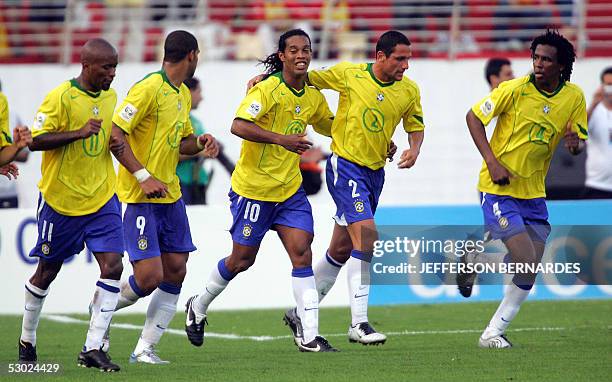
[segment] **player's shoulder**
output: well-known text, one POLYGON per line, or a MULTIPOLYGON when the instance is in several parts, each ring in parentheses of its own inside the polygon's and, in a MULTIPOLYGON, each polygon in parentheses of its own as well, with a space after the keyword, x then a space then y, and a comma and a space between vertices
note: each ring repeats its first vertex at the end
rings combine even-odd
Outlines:
POLYGON ((73 79, 71 80, 67 80, 62 82, 58 85, 49 91, 46 95, 45 100, 50 101, 48 100, 53 100, 57 101, 61 100, 63 96, 67 95, 70 90, 74 87, 74 82, 77 81, 73 79))
POLYGON ((520 77, 514 79, 505 81, 498 85, 498 89, 501 91, 507 91, 512 92, 517 90, 533 82, 531 79, 531 75, 528 75, 520 77))
POLYGON ((161 69, 160 71, 152 72, 147 74, 140 80, 135 83, 130 90, 131 91, 135 90, 156 89, 160 87, 164 83, 165 79, 165 74, 161 69))
POLYGON ((410 78, 406 76, 404 76, 400 82, 399 80, 399 85, 406 88, 408 91, 415 94, 420 92, 419 86, 418 85, 415 81, 410 78))
POLYGON ((255 85, 258 89, 261 89, 269 92, 275 89, 284 83, 281 72, 277 72, 267 76, 266 78, 255 85))
POLYGON ((576 97, 580 98, 584 98, 584 93, 582 89, 576 84, 567 81, 564 83, 564 87, 569 94, 576 97))

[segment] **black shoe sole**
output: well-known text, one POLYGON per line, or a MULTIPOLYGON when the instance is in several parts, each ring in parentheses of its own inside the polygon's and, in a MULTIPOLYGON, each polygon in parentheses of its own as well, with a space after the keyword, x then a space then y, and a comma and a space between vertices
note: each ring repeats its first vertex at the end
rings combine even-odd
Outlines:
POLYGON ((374 346, 383 345, 386 343, 386 339, 384 340, 367 343, 363 343, 357 340, 349 339, 349 342, 352 343, 359 343, 365 346, 374 346))

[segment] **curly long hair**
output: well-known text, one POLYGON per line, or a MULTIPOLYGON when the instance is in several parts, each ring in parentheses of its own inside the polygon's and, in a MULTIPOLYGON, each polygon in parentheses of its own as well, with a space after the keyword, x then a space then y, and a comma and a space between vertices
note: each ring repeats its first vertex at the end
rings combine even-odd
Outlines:
POLYGON ((296 36, 303 36, 307 38, 310 44, 311 40, 307 33, 301 29, 293 29, 284 33, 279 37, 278 48, 277 52, 271 54, 264 59, 259 61, 265 68, 265 76, 266 78, 275 73, 282 71, 283 67, 283 64, 279 57, 279 53, 284 51, 286 47, 286 40, 291 37, 296 36))
POLYGON ((533 56, 538 45, 547 45, 555 47, 557 51, 557 60, 559 64, 563 65, 564 68, 561 73, 561 81, 570 81, 571 75, 576 57, 576 53, 574 47, 569 40, 568 40, 556 30, 547 29, 545 33, 535 38, 531 44, 530 50, 533 56))

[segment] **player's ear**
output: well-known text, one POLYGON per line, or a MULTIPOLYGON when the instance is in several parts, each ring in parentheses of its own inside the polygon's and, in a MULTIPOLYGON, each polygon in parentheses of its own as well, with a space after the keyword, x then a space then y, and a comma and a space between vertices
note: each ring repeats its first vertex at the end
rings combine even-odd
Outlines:
POLYGON ((383 61, 383 63, 386 59, 387 58, 384 52, 382 51, 377 51, 376 54, 376 61, 383 61))
POLYGON ((286 58, 284 52, 280 51, 278 51, 277 54, 281 62, 285 62, 286 60, 286 58))

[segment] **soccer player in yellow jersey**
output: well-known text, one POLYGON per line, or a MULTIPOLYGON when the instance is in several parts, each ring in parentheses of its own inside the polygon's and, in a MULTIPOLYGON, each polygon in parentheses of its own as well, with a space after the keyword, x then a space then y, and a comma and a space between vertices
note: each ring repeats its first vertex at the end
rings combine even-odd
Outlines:
POLYGON ((121 164, 118 177, 117 192, 121 201, 127 204, 123 219, 125 243, 134 272, 122 286, 117 310, 133 304, 139 299, 153 293, 148 309, 143 332, 129 361, 156 364, 168 363, 159 358, 154 349, 174 316, 179 295, 186 272, 186 265, 189 253, 197 249, 192 242, 185 206, 182 199, 176 169, 180 154, 193 155, 203 150, 205 155, 216 158, 219 148, 217 142, 210 134, 194 135, 189 116, 191 105, 190 91, 183 82, 192 77, 196 69, 199 51, 196 37, 185 31, 173 31, 167 36, 164 46, 164 57, 161 70, 150 74, 133 86, 113 117, 111 149, 121 164))
POLYGON ((318 332, 318 299, 311 263, 312 253, 310 248, 313 238, 313 220, 311 207, 301 185, 302 179, 299 167, 300 155, 313 145, 307 139, 305 131, 307 125, 312 125, 316 131, 329 136, 333 116, 322 94, 317 90, 307 86, 305 81, 312 54, 310 37, 301 29, 295 29, 282 34, 279 39, 278 50, 263 61, 267 69, 267 78, 251 89, 238 108, 231 130, 236 135, 244 139, 239 160, 233 173, 230 192, 231 210, 234 219, 230 232, 234 243, 230 256, 220 260, 210 276, 205 288, 202 293, 189 299, 187 305, 186 332, 191 343, 196 346, 202 346, 208 307, 237 274, 248 269, 254 262, 264 235, 271 229, 276 231, 287 251, 292 264, 292 285, 297 307, 294 317, 302 323, 301 334, 294 339, 298 349, 303 352, 337 352, 318 332))
MULTIPOLYGON (((374 216, 384 181, 384 167, 387 158, 392 159, 395 148, 390 140, 400 120, 408 136, 410 148, 402 153, 398 168, 411 168, 417 160, 424 135, 424 128, 419 89, 416 83, 404 76, 411 55, 410 42, 406 36, 396 30, 382 34, 376 45, 376 59, 374 63, 358 64, 343 62, 326 69, 310 71, 308 75, 309 83, 320 89, 331 89, 339 92, 340 97, 335 119, 331 131, 333 155, 327 160, 326 183, 337 208, 332 239, 325 257, 315 265, 314 272, 319 299, 323 299, 333 285, 342 266, 346 263, 348 270, 351 323, 348 334, 350 341, 365 344, 383 344, 386 340, 386 335, 377 332, 369 323, 367 313, 369 289, 369 265, 371 261, 374 242, 377 238, 374 216)), ((299 327, 299 321, 288 311, 285 315, 285 321, 291 322, 290 328, 299 327)), ((293 335, 297 338, 299 331, 293 330, 293 335)))
MULTIPOLYGON (((480 174, 478 188, 482 195, 482 206, 486 230, 492 239, 501 239, 508 249, 510 261, 517 263, 538 264, 541 260, 550 228, 545 200, 545 177, 553 154, 558 143, 564 137, 566 146, 574 156, 581 151, 587 138, 587 119, 585 99, 581 88, 569 82, 576 53, 570 42, 555 31, 548 31, 534 39, 531 45, 534 74, 504 82, 469 110, 466 119, 472 137, 484 160, 480 174), (490 144, 486 139, 484 127, 495 117, 499 117, 490 144)), ((532 273, 515 274, 499 307, 479 339, 479 346, 489 348, 508 348, 513 346, 505 335, 505 331, 527 297, 537 275, 532 273)))
POLYGON ((38 265, 34 275, 25 283, 25 307, 19 347, 19 361, 36 361, 36 332, 43 303, 52 282, 60 270, 64 261, 84 249, 84 244, 92 251, 100 267, 100 274, 92 304, 92 314, 85 344, 77 359, 80 366, 98 368, 103 371, 118 371, 119 367, 111 362, 106 352, 101 351, 103 336, 108 327, 117 303, 122 266, 123 242, 120 204, 115 193, 116 175, 108 147, 111 130, 111 122, 116 102, 116 92, 109 87, 114 78, 117 64, 117 51, 104 39, 92 39, 83 46, 81 54, 82 71, 78 77, 64 82, 49 93, 38 110, 33 127, 33 142, 29 145, 32 151, 43 150, 42 167, 42 178, 39 183, 40 193, 37 215, 38 225, 38 241, 29 255, 39 257, 38 265))

